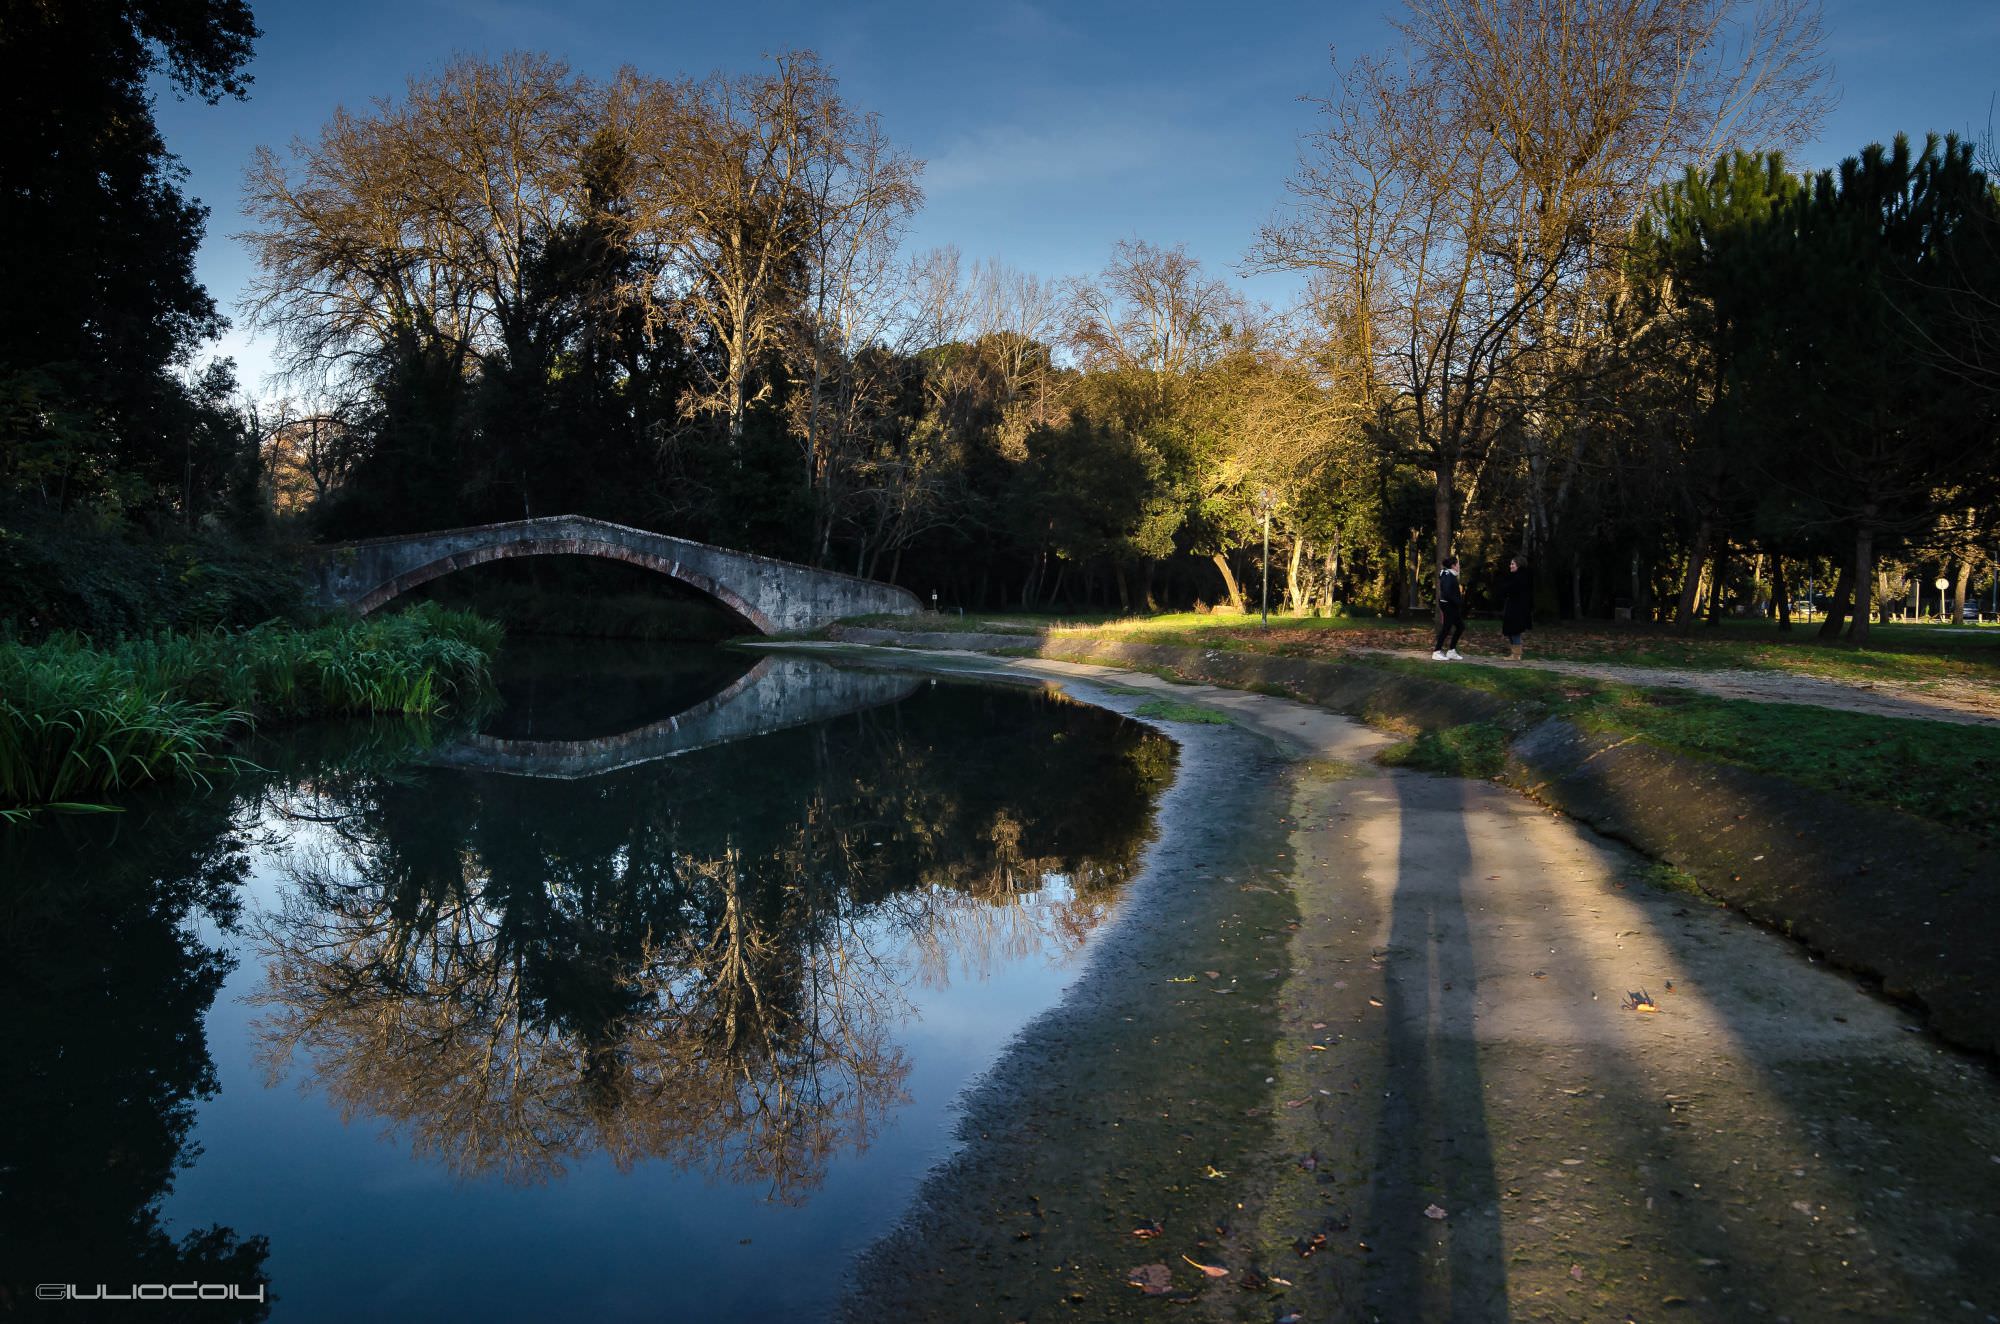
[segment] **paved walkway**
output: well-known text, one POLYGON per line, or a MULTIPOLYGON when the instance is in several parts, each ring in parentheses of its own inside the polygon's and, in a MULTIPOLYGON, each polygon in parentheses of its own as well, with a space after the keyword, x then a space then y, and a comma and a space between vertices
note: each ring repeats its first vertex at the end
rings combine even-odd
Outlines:
MULTIPOLYGON (((1639 686, 1691 689, 1723 698, 1808 705, 1889 717, 1908 718, 1966 725, 2000 726, 2000 695, 1994 688, 1967 681, 1934 682, 1926 684, 1842 682, 1779 671, 1675 669, 1532 657, 1519 661, 1474 654, 1460 664, 1532 669, 1603 679, 1639 686)), ((1353 652, 1427 660, 1428 654, 1409 650, 1356 647, 1353 652)))

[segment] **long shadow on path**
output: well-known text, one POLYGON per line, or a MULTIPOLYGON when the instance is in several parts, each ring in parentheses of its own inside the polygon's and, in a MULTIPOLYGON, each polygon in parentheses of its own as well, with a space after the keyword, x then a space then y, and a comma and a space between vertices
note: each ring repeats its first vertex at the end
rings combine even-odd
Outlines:
POLYGON ((1402 827, 1389 925, 1384 999, 1387 1023, 1384 1095, 1376 1137, 1376 1166, 1367 1229, 1376 1240, 1368 1300, 1386 1318, 1501 1320, 1507 1319, 1506 1262, 1500 1232, 1497 1185, 1474 1022, 1480 992, 1470 963, 1455 957, 1471 940, 1462 882, 1471 870, 1471 850, 1463 825, 1461 782, 1400 776, 1382 783, 1398 798, 1402 827), (1426 1259, 1442 1265, 1443 1275, 1427 1271, 1426 1259))

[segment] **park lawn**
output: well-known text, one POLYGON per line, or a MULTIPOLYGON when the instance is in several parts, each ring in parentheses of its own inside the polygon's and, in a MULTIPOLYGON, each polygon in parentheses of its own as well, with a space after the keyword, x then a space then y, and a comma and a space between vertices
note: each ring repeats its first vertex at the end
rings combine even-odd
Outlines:
MULTIPOLYGON (((1666 625, 1563 622, 1539 627, 1529 634, 1529 654, 1568 661, 1693 670, 1739 669, 1783 672, 1854 684, 1885 682, 1920 687, 1935 683, 2000 683, 2000 627, 1876 626, 1869 648, 1816 640, 1815 627, 1802 623, 1787 635, 1771 624, 1732 621, 1682 637, 1666 625)), ((1105 619, 989 616, 981 618, 989 631, 1226 648, 1288 656, 1332 656, 1355 648, 1428 652, 1433 628, 1427 617, 1405 621, 1374 617, 1294 617, 1274 614, 1267 629, 1250 617, 1214 611, 1105 619)), ((1496 622, 1477 619, 1468 627, 1468 653, 1501 651, 1496 622)))

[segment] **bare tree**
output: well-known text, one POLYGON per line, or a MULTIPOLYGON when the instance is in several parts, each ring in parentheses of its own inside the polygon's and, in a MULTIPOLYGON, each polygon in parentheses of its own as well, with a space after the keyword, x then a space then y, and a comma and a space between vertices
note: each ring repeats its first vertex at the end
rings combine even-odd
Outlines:
POLYGON ((1172 384, 1213 364, 1227 349, 1241 328, 1245 310, 1241 300, 1222 280, 1208 277, 1182 244, 1166 249, 1137 239, 1117 242, 1110 262, 1098 280, 1071 282, 1069 342, 1088 370, 1144 373, 1159 393, 1166 393, 1172 384))
POLYGON ((246 210, 257 227, 242 235, 259 263, 249 299, 253 324, 275 331, 292 370, 322 377, 356 356, 394 345, 437 351, 463 372, 505 344, 525 305, 523 285, 531 244, 575 215, 579 183, 572 167, 594 96, 591 86, 558 59, 519 52, 492 62, 461 57, 429 80, 411 80, 404 101, 379 100, 369 116, 338 109, 315 142, 294 139, 288 161, 266 147, 257 149, 246 177, 246 210))
POLYGON ((1384 438, 1409 447, 1436 479, 1436 556, 1449 555, 1461 484, 1476 492, 1502 436, 1519 437, 1529 492, 1531 538, 1543 539, 1575 468, 1575 449, 1550 498, 1548 441, 1557 426, 1554 393, 1579 370, 1578 348, 1601 330, 1594 320, 1614 245, 1661 176, 1730 142, 1786 143, 1807 133, 1826 107, 1817 4, 1803 0, 1409 0, 1405 49, 1391 58, 1358 61, 1340 71, 1289 185, 1291 205, 1264 228, 1250 258, 1254 267, 1312 272, 1338 332, 1375 370, 1360 381, 1378 403, 1384 438))
POLYGON ((678 306, 692 333, 715 345, 718 368, 690 397, 690 404, 725 416, 731 443, 741 442, 747 407, 769 390, 750 391, 753 368, 764 356, 781 350, 802 306, 832 318, 842 289, 852 293, 898 220, 919 202, 918 163, 890 148, 873 117, 857 116, 841 99, 835 79, 811 51, 794 51, 775 58, 771 71, 737 78, 716 74, 697 87, 661 164, 674 209, 685 223, 678 236, 678 306))

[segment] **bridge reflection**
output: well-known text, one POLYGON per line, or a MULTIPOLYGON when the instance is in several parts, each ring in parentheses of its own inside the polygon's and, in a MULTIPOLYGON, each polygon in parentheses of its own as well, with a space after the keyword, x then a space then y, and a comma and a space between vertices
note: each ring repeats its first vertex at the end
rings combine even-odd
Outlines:
POLYGON ((520 714, 518 703, 502 709, 502 722, 433 750, 425 761, 436 766, 560 780, 587 778, 766 733, 814 723, 907 698, 923 681, 909 674, 829 667, 808 659, 721 654, 742 661, 741 669, 723 679, 722 687, 670 714, 613 734, 561 739, 506 734, 508 717, 520 714))
POLYGON ((270 809, 291 824, 285 895, 254 924, 265 973, 257 1032, 272 1080, 301 1069, 348 1120, 375 1118, 453 1174, 536 1184, 596 1154, 624 1168, 657 1160, 797 1203, 818 1186, 837 1156, 864 1149, 903 1102, 912 1066, 903 1036, 918 991, 1029 959, 1053 970, 1101 923, 1151 835, 1151 800, 1172 774, 1173 745, 1148 728, 1045 692, 958 685, 914 690, 913 679, 771 658, 677 718, 611 739, 456 746, 451 765, 315 774, 274 797, 270 809), (530 755, 529 743, 574 748, 530 755))

